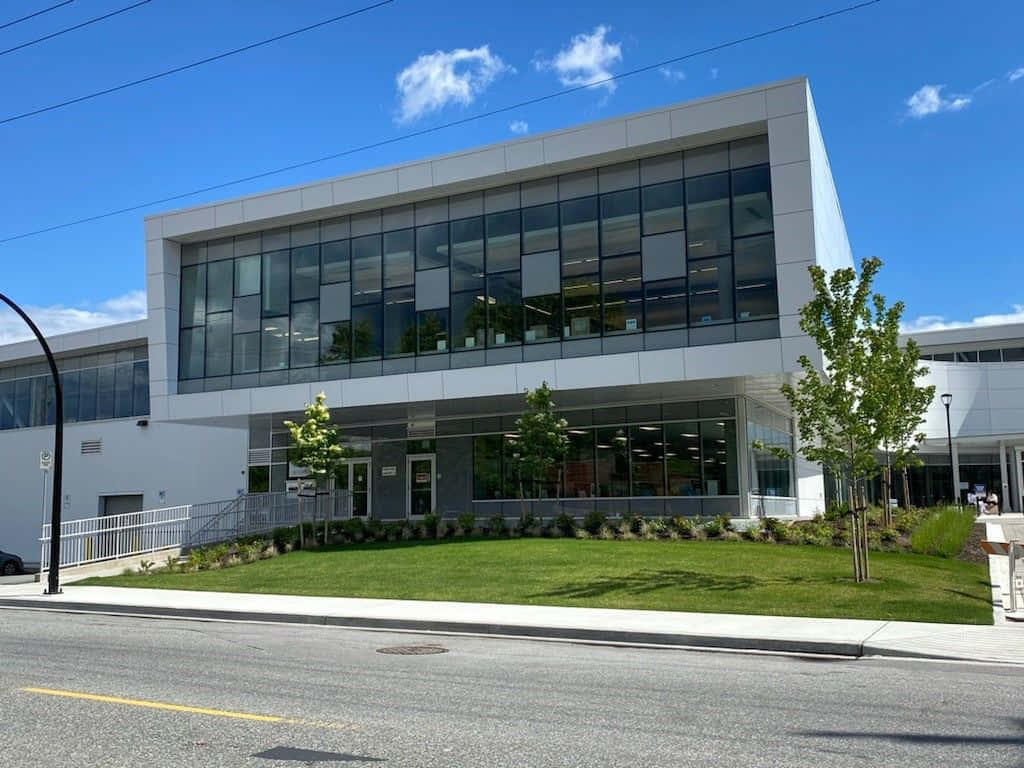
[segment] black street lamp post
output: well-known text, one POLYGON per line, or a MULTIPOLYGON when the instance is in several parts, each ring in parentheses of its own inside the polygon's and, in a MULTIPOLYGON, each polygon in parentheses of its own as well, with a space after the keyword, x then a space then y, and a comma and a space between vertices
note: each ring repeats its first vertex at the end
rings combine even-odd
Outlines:
POLYGON ((60 593, 59 578, 62 480, 63 412, 62 394, 59 373, 52 353, 44 337, 35 324, 21 308, 0 292, 0 300, 7 304, 26 322, 40 343, 47 359, 54 383, 55 399, 55 442, 53 460, 53 476, 50 551, 48 579, 48 587, 44 594, 56 594, 60 593))
POLYGON ((958 485, 958 474, 953 455, 951 436, 950 407, 953 396, 949 393, 945 393, 940 396, 941 401, 945 407, 947 427, 947 439, 949 456, 951 468, 951 472, 953 495, 956 500, 957 507, 960 507, 960 495, 958 485))

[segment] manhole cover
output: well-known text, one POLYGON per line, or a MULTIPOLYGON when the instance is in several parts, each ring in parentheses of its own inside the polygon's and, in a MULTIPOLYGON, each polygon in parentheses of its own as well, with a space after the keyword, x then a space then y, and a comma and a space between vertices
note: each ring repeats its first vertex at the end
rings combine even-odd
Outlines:
POLYGON ((442 646, 436 645, 409 645, 407 646, 395 646, 385 647, 377 649, 378 653, 393 655, 428 655, 446 653, 448 649, 442 646))

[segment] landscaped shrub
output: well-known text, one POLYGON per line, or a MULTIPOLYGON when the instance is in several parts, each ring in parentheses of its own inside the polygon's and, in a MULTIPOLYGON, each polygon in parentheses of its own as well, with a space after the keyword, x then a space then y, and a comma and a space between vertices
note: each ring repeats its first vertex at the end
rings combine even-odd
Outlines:
POLYGON ((688 539, 692 539, 694 535, 694 521, 689 518, 677 515, 669 519, 669 523, 670 527, 674 528, 681 538, 688 539))
POLYGON ((465 534, 470 534, 473 530, 476 524, 476 517, 474 513, 470 511, 471 512, 464 512, 458 515, 458 524, 465 534))
POLYGON ((761 520, 761 528, 764 538, 771 540, 782 542, 787 540, 788 536, 788 531, 787 526, 776 518, 772 517, 766 517, 761 520))
POLYGON ((278 527, 273 530, 272 535, 272 540, 275 547, 280 553, 285 553, 290 545, 292 547, 297 540, 297 528, 291 527, 278 527))
POLYGON ((749 541, 757 541, 761 540, 761 531, 757 526, 751 525, 742 531, 742 538, 749 541))
POLYGON ((591 535, 597 535, 606 521, 606 517, 604 513, 596 510, 592 510, 587 513, 583 519, 582 528, 591 535))
POLYGON ((724 530, 721 522, 720 517, 716 517, 704 523, 703 530, 708 538, 716 538, 720 537, 724 530))
POLYGON ((366 525, 362 517, 355 517, 343 522, 341 527, 344 535, 349 539, 356 542, 362 541, 366 534, 366 525))
POLYGON ((894 527, 886 527, 881 530, 880 535, 881 541, 886 544, 894 544, 899 539, 899 531, 894 527))
POLYGON ((428 514, 424 515, 421 521, 425 538, 435 538, 437 535, 440 519, 438 515, 429 512, 428 514))
POLYGON ((488 534, 495 537, 499 537, 505 535, 507 532, 506 522, 504 516, 500 513, 494 513, 489 519, 487 526, 487 530, 488 534))
POLYGON ((573 517, 563 512, 552 522, 552 528, 556 529, 563 535, 569 537, 573 537, 576 529, 576 524, 573 517))
POLYGON ((973 510, 967 509, 959 509, 955 507, 946 507, 938 510, 919 525, 911 534, 911 550, 916 553, 934 555, 945 557, 954 557, 960 553, 975 523, 973 510))
MULTIPOLYGON (((516 531, 521 535, 532 535, 530 532, 538 526, 539 521, 532 512, 528 512, 516 522, 516 531)), ((537 536, 541 535, 538 531, 537 536)))
POLYGON ((371 519, 366 522, 365 534, 367 539, 378 540, 385 537, 383 522, 378 519, 371 519))
POLYGON ((386 539, 389 541, 396 541, 400 539, 406 526, 406 521, 387 522, 384 527, 386 539))
POLYGON ((646 531, 646 535, 651 538, 668 538, 669 534, 669 528, 668 524, 664 518, 655 518, 647 522, 646 531))

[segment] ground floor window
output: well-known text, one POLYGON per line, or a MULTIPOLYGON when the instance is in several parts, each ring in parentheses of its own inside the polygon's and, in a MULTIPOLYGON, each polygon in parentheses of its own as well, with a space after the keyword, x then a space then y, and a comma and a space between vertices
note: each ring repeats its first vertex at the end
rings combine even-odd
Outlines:
POLYGON ((751 478, 751 491, 754 495, 777 497, 794 497, 792 469, 792 459, 782 456, 780 449, 791 457, 794 453, 793 438, 787 418, 748 400, 747 409, 747 447, 751 478))

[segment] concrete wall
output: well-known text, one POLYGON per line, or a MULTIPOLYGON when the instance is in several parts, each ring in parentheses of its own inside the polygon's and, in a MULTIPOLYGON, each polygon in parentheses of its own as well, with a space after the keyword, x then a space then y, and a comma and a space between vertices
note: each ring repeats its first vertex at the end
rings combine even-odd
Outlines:
POLYGON ((948 392, 953 396, 950 412, 950 424, 953 438, 1020 434, 1024 433, 1024 363, 954 363, 934 361, 924 361, 930 372, 919 383, 936 387, 935 397, 928 409, 921 429, 929 440, 944 441, 946 437, 946 423, 945 410, 939 398, 942 393, 948 392))
MULTIPOLYGON (((101 495, 144 494, 144 509, 232 498, 246 485, 247 430, 150 422, 149 427, 136 427, 136 419, 69 424, 65 428, 63 488, 65 500, 63 520, 98 516, 101 495), (103 439, 101 455, 81 455, 81 440, 103 439)), ((0 465, 3 469, 0 498, 0 549, 11 551, 31 561, 38 561, 42 498, 42 474, 38 466, 40 451, 53 449, 53 427, 0 431, 0 465)), ((48 491, 46 521, 50 514, 50 496, 48 491)))

